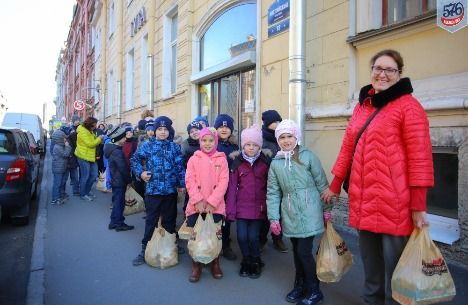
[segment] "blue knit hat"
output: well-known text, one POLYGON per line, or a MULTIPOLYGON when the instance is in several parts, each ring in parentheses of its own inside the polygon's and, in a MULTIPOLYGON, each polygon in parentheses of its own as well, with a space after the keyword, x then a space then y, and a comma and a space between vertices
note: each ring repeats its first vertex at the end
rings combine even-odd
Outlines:
POLYGON ((145 126, 145 130, 147 131, 150 130, 154 131, 155 130, 154 125, 154 121, 152 120, 149 121, 148 120, 145 126))
POLYGON ((172 120, 166 116, 158 116, 154 121, 154 128, 156 129, 161 127, 165 127, 169 130, 172 125, 172 120))
POLYGON ((206 127, 209 127, 209 124, 207 119, 206 116, 203 116, 202 115, 195 117, 193 120, 193 122, 201 122, 201 121, 205 123, 206 127))
POLYGON ((73 116, 72 114, 71 121, 73 123, 76 121, 81 121, 80 116, 75 114, 73 116))
POLYGON ((233 132, 234 128, 234 119, 230 116, 226 114, 220 114, 215 118, 214 128, 217 129, 222 126, 226 126, 227 127, 233 132))
POLYGON ((199 130, 201 130, 203 128, 201 124, 200 125, 199 121, 193 121, 187 125, 187 133, 190 134, 191 129, 195 128, 199 130))

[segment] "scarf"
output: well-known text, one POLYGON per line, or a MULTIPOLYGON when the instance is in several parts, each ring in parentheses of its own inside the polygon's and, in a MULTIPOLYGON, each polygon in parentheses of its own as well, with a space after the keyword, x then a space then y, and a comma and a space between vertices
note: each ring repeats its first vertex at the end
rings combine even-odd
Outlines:
POLYGON ((255 156, 251 157, 247 156, 242 149, 242 156, 244 159, 245 160, 249 162, 251 166, 253 166, 254 162, 259 158, 260 154, 261 151, 259 150, 255 156))
POLYGON ((266 127, 267 126, 262 126, 262 135, 265 140, 276 143, 277 141, 275 135, 275 131, 266 127))

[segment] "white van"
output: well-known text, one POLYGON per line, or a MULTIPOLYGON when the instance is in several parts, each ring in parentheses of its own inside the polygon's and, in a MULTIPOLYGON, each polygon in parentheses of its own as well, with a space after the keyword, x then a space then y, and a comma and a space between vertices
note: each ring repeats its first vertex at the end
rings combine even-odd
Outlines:
POLYGON ((37 147, 42 156, 45 152, 46 138, 40 117, 36 114, 24 113, 6 112, 4 116, 3 121, 1 125, 7 127, 14 127, 20 129, 24 129, 30 131, 33 135, 37 143, 37 147))

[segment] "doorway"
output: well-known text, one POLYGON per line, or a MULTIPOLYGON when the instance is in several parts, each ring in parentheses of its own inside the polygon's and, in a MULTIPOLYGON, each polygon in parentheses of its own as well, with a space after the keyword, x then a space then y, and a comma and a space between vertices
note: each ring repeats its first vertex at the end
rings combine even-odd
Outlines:
POLYGON ((230 115, 234 120, 234 129, 233 134, 238 135, 240 131, 250 126, 254 123, 256 110, 255 95, 255 67, 246 70, 233 73, 210 81, 199 85, 199 96, 200 106, 199 113, 207 118, 212 126, 217 115, 222 113, 230 115))

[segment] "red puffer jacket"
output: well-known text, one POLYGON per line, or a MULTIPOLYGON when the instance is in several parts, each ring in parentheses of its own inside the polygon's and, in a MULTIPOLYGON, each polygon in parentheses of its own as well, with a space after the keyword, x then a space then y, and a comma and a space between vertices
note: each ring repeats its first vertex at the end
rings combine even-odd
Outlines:
POLYGON ((384 107, 375 117, 362 134, 355 151, 352 166, 349 190, 349 224, 357 229, 400 236, 410 235, 413 229, 410 192, 410 187, 432 187, 434 183, 433 178, 432 148, 430 140, 428 120, 424 110, 418 101, 411 95, 412 89, 409 79, 405 78, 388 89, 372 97, 366 96, 371 86, 366 86, 361 91, 360 103, 356 105, 351 119, 347 127, 340 152, 332 171, 335 176, 344 180, 351 165, 352 153, 355 138, 359 130, 377 107, 384 107))

